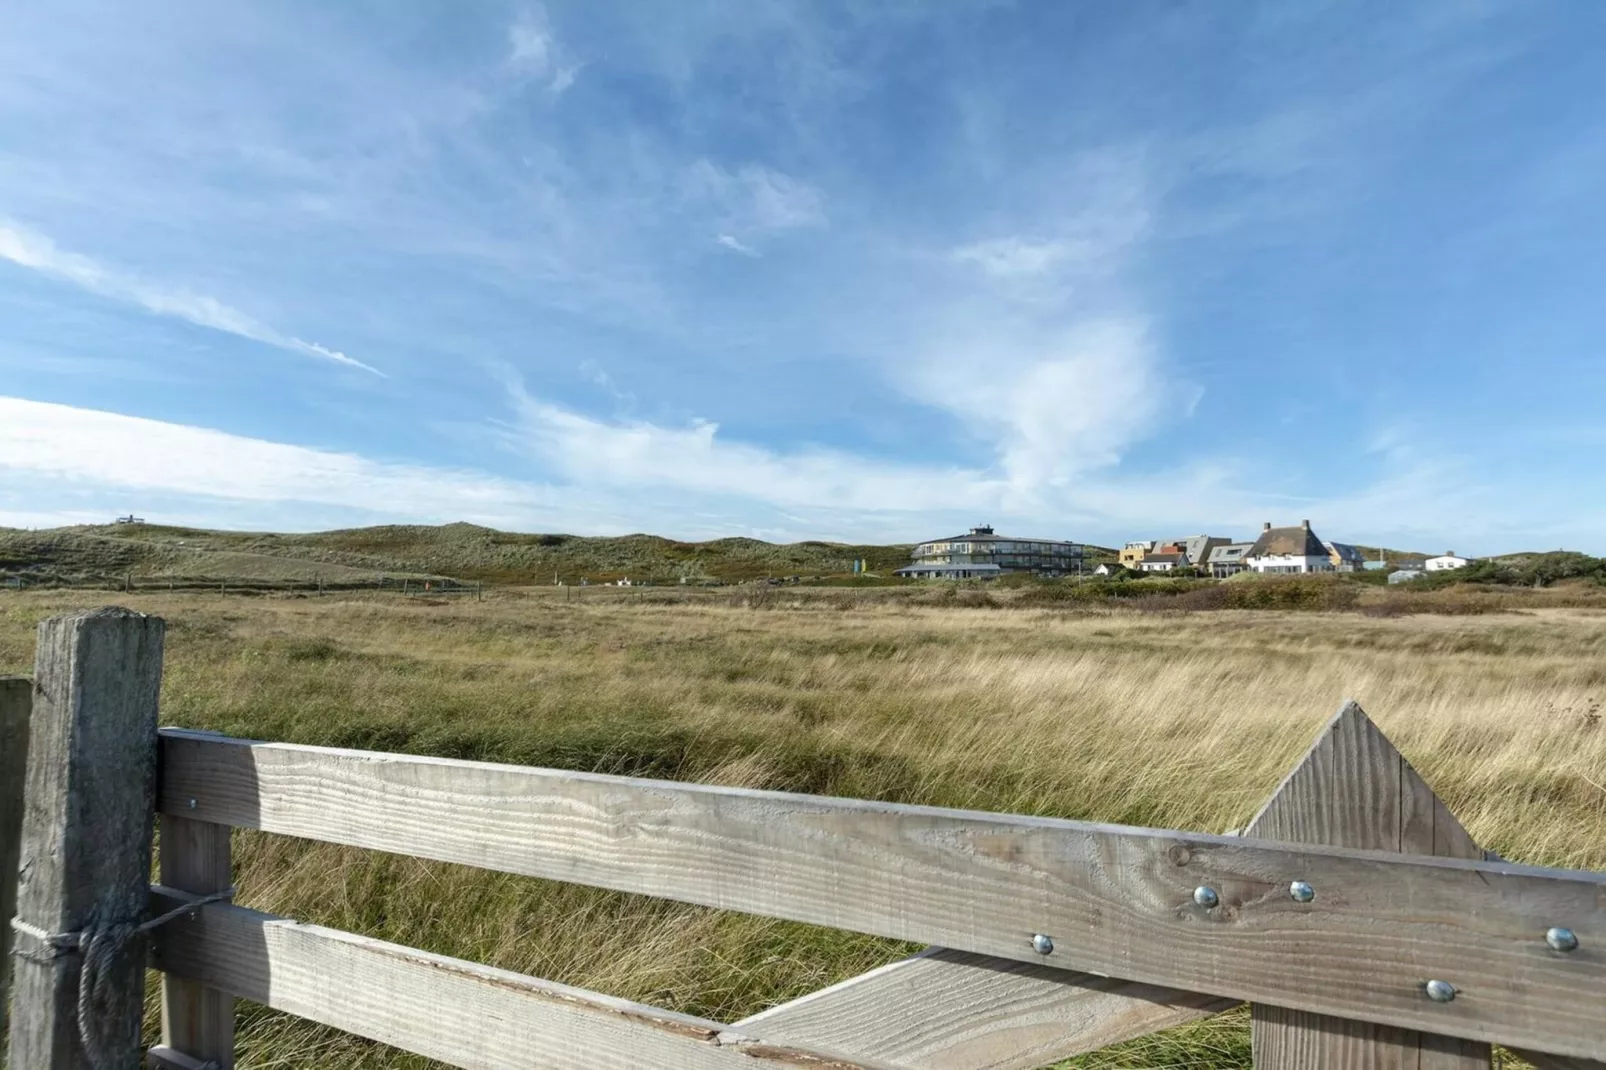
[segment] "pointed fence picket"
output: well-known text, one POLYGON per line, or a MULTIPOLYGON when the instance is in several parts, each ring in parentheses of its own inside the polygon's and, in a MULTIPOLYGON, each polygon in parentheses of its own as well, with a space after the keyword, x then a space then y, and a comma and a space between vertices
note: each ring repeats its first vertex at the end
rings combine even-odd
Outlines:
MULTIPOLYGON (((138 1057, 139 922, 177 912, 152 932, 150 961, 163 973, 163 1043, 144 1054, 152 1067, 225 1070, 233 1065, 233 1000, 249 1000, 454 1065, 497 1068, 798 1066, 961 1070, 1035 1067, 1251 1002, 1256 1066, 1272 1068, 1402 1067, 1451 1070, 1490 1066, 1490 1042, 1511 1046, 1540 1068, 1606 1068, 1606 875, 1512 865, 1485 855, 1358 705, 1346 704, 1242 836, 1219 836, 262 742, 154 727, 161 622, 126 611, 96 611, 41 624, 27 777, 5 780, 0 818, 26 803, 18 851, 0 820, 0 863, 20 853, 17 967, 9 1065, 58 1069, 129 1064, 138 1057), (638 893, 925 943, 928 951, 728 1025, 234 906, 229 897, 229 830, 235 826, 638 893), (136 906, 129 891, 151 856, 151 809, 161 816, 161 882, 136 906), (80 1035, 77 998, 84 983, 111 1016, 80 1035)), ((18 722, 27 692, 0 687, 0 727, 18 722)))

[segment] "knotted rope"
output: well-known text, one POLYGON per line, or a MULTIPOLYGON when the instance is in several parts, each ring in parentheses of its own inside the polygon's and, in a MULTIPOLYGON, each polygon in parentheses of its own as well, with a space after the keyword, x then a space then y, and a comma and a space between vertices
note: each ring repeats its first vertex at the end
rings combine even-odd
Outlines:
POLYGON ((165 913, 138 924, 128 923, 100 924, 94 921, 78 932, 52 933, 14 916, 10 921, 11 929, 39 945, 37 949, 27 949, 19 943, 12 955, 43 964, 75 952, 81 954, 77 1015, 79 1039, 90 1064, 97 1070, 119 1070, 116 1059, 111 1050, 116 1041, 100 1033, 108 1019, 116 1019, 118 1015, 105 1013, 111 1000, 107 987, 111 968, 121 957, 131 941, 207 904, 231 900, 236 888, 231 887, 195 898, 165 913))

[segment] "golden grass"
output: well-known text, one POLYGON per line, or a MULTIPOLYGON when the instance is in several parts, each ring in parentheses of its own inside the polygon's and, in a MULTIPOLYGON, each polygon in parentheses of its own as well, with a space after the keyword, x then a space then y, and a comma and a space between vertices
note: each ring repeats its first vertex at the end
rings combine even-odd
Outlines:
MULTIPOLYGON (((1021 608, 949 608, 857 595, 797 592, 745 609, 725 597, 592 592, 575 604, 561 592, 535 591, 473 603, 121 596, 170 622, 163 720, 238 735, 1213 831, 1242 826, 1345 697, 1356 697, 1484 844, 1517 861, 1606 869, 1606 614, 1582 609, 1479 616, 1375 619, 1355 615, 1235 612, 1156 615, 1114 609, 1076 614, 1021 608)), ((875 939, 624 895, 245 833, 235 855, 245 904, 727 1021, 897 957, 906 949, 875 939)), ((425 1062, 253 1008, 241 1014, 241 1066, 422 1067, 425 1062)), ((1239 1014, 1081 1061, 1084 1066, 1247 1066, 1246 1019, 1239 1014)), ((0 598, 0 672, 27 669, 36 619, 88 603, 82 595, 25 594, 0 598)))

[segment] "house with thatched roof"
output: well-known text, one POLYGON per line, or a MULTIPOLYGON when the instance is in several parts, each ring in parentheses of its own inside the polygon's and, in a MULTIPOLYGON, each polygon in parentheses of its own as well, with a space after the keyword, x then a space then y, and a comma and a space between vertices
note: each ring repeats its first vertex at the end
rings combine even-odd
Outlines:
POLYGON ((1260 536, 1243 558, 1244 565, 1249 571, 1274 574, 1300 574, 1336 571, 1329 549, 1312 530, 1309 520, 1304 520, 1300 526, 1275 528, 1267 521, 1260 536))

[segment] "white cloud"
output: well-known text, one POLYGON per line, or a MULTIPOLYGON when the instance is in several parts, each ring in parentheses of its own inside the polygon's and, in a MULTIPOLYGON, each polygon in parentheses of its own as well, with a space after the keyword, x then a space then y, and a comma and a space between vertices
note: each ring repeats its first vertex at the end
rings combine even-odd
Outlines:
MULTIPOLYGON (((645 530, 678 537, 710 537, 740 533, 779 539, 834 537, 848 541, 907 540, 986 518, 1018 533, 1110 540, 1177 535, 1178 516, 1192 529, 1248 536, 1266 519, 1309 517, 1325 538, 1489 552, 1522 546, 1539 533, 1560 543, 1598 547, 1599 515, 1580 516, 1569 525, 1537 529, 1505 508, 1497 488, 1479 485, 1460 463, 1412 445, 1409 463, 1391 464, 1376 481, 1333 495, 1278 494, 1275 467, 1228 458, 1200 459, 1142 476, 1091 471, 1029 497, 987 470, 879 460, 826 449, 774 450, 725 439, 709 421, 681 427, 595 419, 519 394, 518 442, 547 466, 546 481, 510 479, 471 469, 377 461, 353 453, 261 440, 216 430, 0 396, 0 525, 38 527, 105 520, 130 508, 155 520, 287 531, 380 522, 474 522, 511 529, 610 532, 645 530), (1462 545, 1469 529, 1503 545, 1462 545)), ((1083 421, 1085 440, 1103 439, 1083 421)))
POLYGON ((827 221, 824 193, 806 181, 762 165, 746 164, 732 172, 704 158, 692 166, 687 177, 687 190, 693 200, 706 203, 721 225, 719 243, 740 251, 752 251, 753 239, 786 231, 824 226, 827 221))
POLYGON ((973 264, 988 274, 1005 278, 1039 274, 1052 267, 1065 254, 1065 248, 1061 243, 1050 241, 1035 241, 1014 237, 978 242, 955 249, 950 256, 957 262, 973 264))
POLYGON ((439 519, 512 518, 543 504, 544 488, 463 470, 372 461, 351 453, 272 442, 215 430, 74 407, 0 396, 0 473, 93 483, 116 488, 258 502, 301 502, 393 514, 402 513, 439 519))
POLYGON ((756 257, 760 255, 756 250, 745 244, 735 237, 728 234, 720 234, 717 238, 717 243, 749 257, 756 257))
POLYGON ((533 453, 571 483, 624 489, 663 488, 700 495, 739 498, 791 509, 913 512, 996 508, 1003 499, 1004 484, 980 470, 875 460, 821 448, 784 452, 721 438, 716 423, 699 420, 679 429, 640 421, 609 422, 582 415, 516 391, 524 436, 533 453))
POLYGON ((85 256, 59 249, 49 238, 16 226, 0 224, 0 259, 69 283, 95 294, 141 307, 148 311, 279 348, 321 358, 376 374, 383 374, 371 366, 325 346, 282 333, 209 296, 191 292, 123 274, 85 256))
POLYGON ((907 385, 920 398, 956 414, 998 450, 1000 465, 1017 497, 1028 500, 1064 487, 1091 471, 1116 465, 1123 450, 1152 431, 1167 402, 1157 359, 1140 319, 1108 319, 1057 332, 1029 331, 1021 338, 1002 319, 989 330, 929 356, 922 373, 907 385))
POLYGON ((546 81, 548 90, 557 96, 572 86, 583 64, 572 60, 553 34, 544 8, 537 6, 521 13, 509 30, 509 64, 536 81, 546 81))

